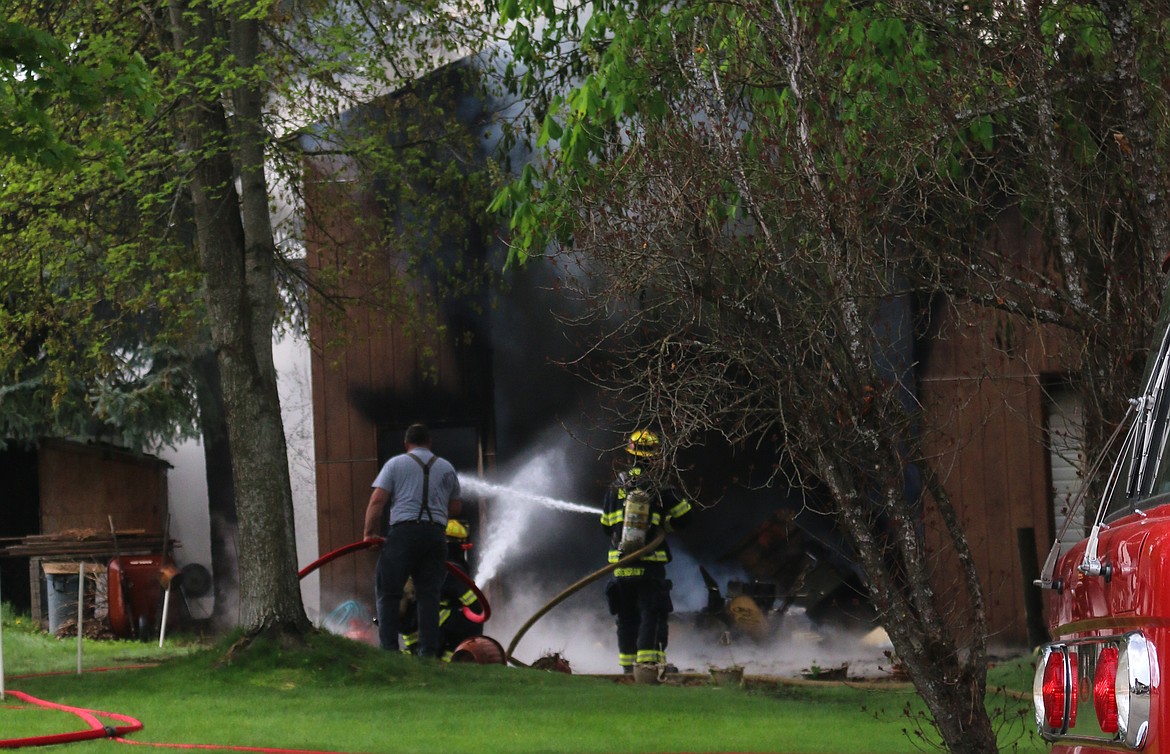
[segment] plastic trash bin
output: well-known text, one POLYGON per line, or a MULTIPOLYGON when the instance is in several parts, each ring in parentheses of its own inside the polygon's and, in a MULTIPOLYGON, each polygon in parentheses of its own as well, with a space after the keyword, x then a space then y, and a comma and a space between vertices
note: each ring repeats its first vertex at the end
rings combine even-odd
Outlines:
POLYGON ((50 633, 55 634, 62 625, 69 620, 76 618, 77 608, 79 568, 77 563, 44 563, 42 567, 45 574, 48 614, 48 628, 50 633))

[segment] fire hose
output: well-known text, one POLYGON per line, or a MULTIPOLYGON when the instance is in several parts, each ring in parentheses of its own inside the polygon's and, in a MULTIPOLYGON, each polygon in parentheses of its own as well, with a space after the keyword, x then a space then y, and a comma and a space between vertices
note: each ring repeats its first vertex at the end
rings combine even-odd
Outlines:
MULTIPOLYGON (((538 620, 570 596, 612 571, 653 551, 664 541, 665 532, 659 532, 655 538, 643 547, 584 577, 561 592, 540 609, 524 623, 513 638, 505 652, 505 659, 513 664, 527 667, 525 663, 515 659, 512 653, 524 635, 538 620)), ((351 543, 325 554, 299 571, 297 576, 302 579, 316 569, 337 558, 356 551, 380 547, 382 543, 380 537, 351 543)), ((483 614, 477 614, 467 606, 462 607, 464 616, 469 620, 479 623, 485 622, 490 616, 490 606, 482 592, 470 577, 454 564, 447 562, 448 571, 470 588, 483 608, 483 614)))
POLYGON ((643 547, 588 575, 571 585, 556 596, 540 609, 522 625, 508 646, 505 652, 506 660, 517 665, 528 667, 513 657, 512 652, 526 632, 542 617, 570 596, 612 571, 653 551, 664 541, 666 531, 660 531, 655 538, 643 547))
MULTIPOLYGON (((472 591, 482 608, 482 612, 476 612, 466 605, 462 606, 461 611, 464 617, 471 622, 481 624, 487 621, 491 615, 490 605, 485 596, 469 575, 456 565, 448 561, 446 564, 448 572, 464 584, 472 591)), ((380 548, 383 542, 383 538, 372 538, 360 540, 338 548, 322 556, 298 571, 298 578, 303 579, 308 575, 322 566, 342 556, 361 550, 380 548)))
MULTIPOLYGON (((90 727, 86 729, 64 733, 9 739, 0 739, 0 749, 18 748, 59 744, 105 738, 111 738, 120 742, 175 748, 195 748, 276 753, 281 752, 303 752, 307 754, 319 754, 305 750, 190 744, 156 744, 126 740, 123 735, 141 730, 144 726, 140 721, 122 714, 91 710, 50 702, 13 690, 7 690, 6 693, 35 706, 69 712, 80 718, 90 727), (98 718, 105 718, 123 723, 115 726, 104 723, 98 718)), ((322 556, 298 572, 298 579, 302 579, 325 564, 353 552, 381 547, 382 539, 371 539, 358 541, 336 549, 322 556)), ((490 618, 490 605, 480 589, 464 571, 448 561, 448 571, 468 587, 474 593, 482 608, 482 613, 475 612, 468 605, 462 608, 465 618, 476 623, 483 623, 490 618)))
POLYGON ((125 738, 125 734, 139 731, 144 727, 141 722, 129 716, 117 713, 93 710, 50 702, 21 692, 8 690, 4 692, 34 706, 72 713, 89 725, 89 729, 65 733, 0 740, 0 749, 9 749, 77 742, 102 738, 109 738, 120 743, 161 748, 251 752, 262 754, 342 754, 339 752, 330 752, 314 750, 232 745, 149 742, 138 741, 125 738), (98 718, 106 718, 124 723, 123 725, 107 725, 98 718))
POLYGON ((94 711, 41 700, 18 691, 9 690, 5 693, 28 703, 50 709, 69 712, 79 717, 88 725, 89 729, 64 733, 0 740, 0 748, 20 748, 30 746, 50 745, 104 738, 119 738, 125 734, 141 730, 143 726, 141 722, 128 716, 115 713, 94 711), (115 720, 126 724, 112 727, 102 722, 99 717, 115 720))

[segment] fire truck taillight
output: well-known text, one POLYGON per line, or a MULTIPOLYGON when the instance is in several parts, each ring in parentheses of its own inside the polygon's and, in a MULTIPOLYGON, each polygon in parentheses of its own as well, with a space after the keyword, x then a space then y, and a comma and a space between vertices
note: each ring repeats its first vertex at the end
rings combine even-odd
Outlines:
POLYGON ((1076 709, 1075 696, 1077 685, 1070 671, 1067 647, 1050 645, 1044 649, 1040 669, 1035 678, 1034 685, 1034 701, 1037 713, 1037 723, 1043 727, 1055 732, 1067 731, 1066 721, 1072 711, 1076 709))
POLYGON ((1094 705, 1101 730, 1106 733, 1118 733, 1118 708, 1116 686, 1119 654, 1117 646, 1107 646, 1102 649, 1098 658, 1094 679, 1093 690, 1094 705))
POLYGON ((1141 750, 1149 740, 1152 694, 1157 692, 1157 659, 1155 647, 1139 630, 1121 635, 1082 638, 1049 644, 1042 648, 1033 687, 1036 721, 1040 735, 1050 742, 1105 743, 1133 750, 1141 750), (1097 725, 1093 725, 1087 709, 1079 727, 1076 714, 1078 702, 1094 705, 1097 725), (1083 691, 1084 700, 1078 699, 1078 690, 1083 691))

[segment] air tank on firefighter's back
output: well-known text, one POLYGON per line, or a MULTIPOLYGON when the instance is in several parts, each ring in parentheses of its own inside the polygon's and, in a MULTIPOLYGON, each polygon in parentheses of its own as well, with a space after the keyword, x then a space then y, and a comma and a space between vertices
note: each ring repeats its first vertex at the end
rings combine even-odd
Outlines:
MULTIPOLYGON (((1034 685, 1035 720, 1040 735, 1054 744, 1053 751, 1086 754, 1131 750, 1170 752, 1170 696, 1161 685, 1170 653, 1170 486, 1166 483, 1170 465, 1165 458, 1170 449, 1170 398, 1166 392, 1170 358, 1170 329, 1163 331, 1142 395, 1131 403, 1131 410, 1115 436, 1123 438, 1085 537, 1060 532, 1036 582, 1050 594, 1048 623, 1052 640, 1040 647, 1034 685)), ((1078 499, 1067 517, 1069 522, 1086 520, 1077 509, 1078 499)))

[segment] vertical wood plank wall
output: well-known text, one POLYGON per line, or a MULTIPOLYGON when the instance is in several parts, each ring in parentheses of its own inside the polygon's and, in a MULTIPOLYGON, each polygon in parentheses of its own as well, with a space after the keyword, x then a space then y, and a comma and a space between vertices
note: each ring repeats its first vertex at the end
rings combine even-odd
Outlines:
POLYGON ((41 532, 46 534, 72 530, 95 530, 100 533, 108 533, 110 516, 118 529, 144 529, 158 534, 163 531, 167 508, 167 463, 159 459, 135 455, 128 452, 64 441, 44 440, 38 446, 38 475, 40 492, 41 532))
MULTIPOLYGON (((1050 462, 1045 434, 1046 416, 1045 383, 1068 370, 1060 358, 1060 336, 1007 315, 972 306, 954 306, 947 302, 933 314, 937 337, 931 342, 920 390, 927 418, 923 434, 925 459, 935 468, 958 514, 979 573, 987 614, 990 645, 1022 646, 1028 641, 1023 580, 1016 531, 1032 528, 1039 557, 1043 559, 1052 543, 1050 462)), ((957 606, 969 600, 966 586, 957 582, 958 563, 954 549, 944 535, 936 507, 928 496, 926 506, 927 543, 934 555, 936 588, 957 606)), ((1038 253, 1035 241, 1006 227, 999 242, 1009 257, 1012 249, 1019 256, 1038 253)))
MULTIPOLYGON (((314 173, 310 167, 305 184, 306 203, 310 216, 306 224, 309 274, 328 277, 340 270, 349 270, 341 281, 329 280, 342 294, 327 302, 315 295, 309 305, 318 515, 318 546, 322 554, 362 538, 365 511, 372 483, 380 467, 379 432, 422 420, 436 427, 453 423, 481 427, 484 414, 471 415, 469 407, 490 411, 480 393, 483 387, 476 377, 483 344, 463 345, 448 330, 441 311, 435 311, 434 321, 413 321, 408 328, 400 319, 418 313, 395 314, 394 305, 384 304, 384 292, 394 287, 427 285, 397 277, 399 261, 380 235, 376 218, 385 214, 366 183, 352 179, 344 172, 314 173)), ((336 560, 319 570, 322 611, 326 610, 353 598, 373 607, 374 552, 360 552, 355 556, 336 560)), ((393 439, 384 439, 386 455, 402 451, 393 439)))
MULTIPOLYGON (((310 337, 318 511, 318 542, 321 555, 361 538, 365 505, 377 467, 376 427, 350 406, 348 385, 369 385, 371 378, 369 331, 371 311, 366 307, 352 306, 342 297, 329 302, 313 295, 310 306, 310 337)), ((369 201, 347 171, 334 165, 325 179, 313 173, 310 164, 306 182, 308 261, 311 276, 340 269, 342 255, 360 253, 370 245, 373 228, 354 221, 369 201)), ((318 571, 323 611, 348 599, 356 599, 372 607, 374 554, 363 552, 334 561, 318 571)), ((358 297, 370 280, 351 280, 344 283, 344 293, 358 297)))

